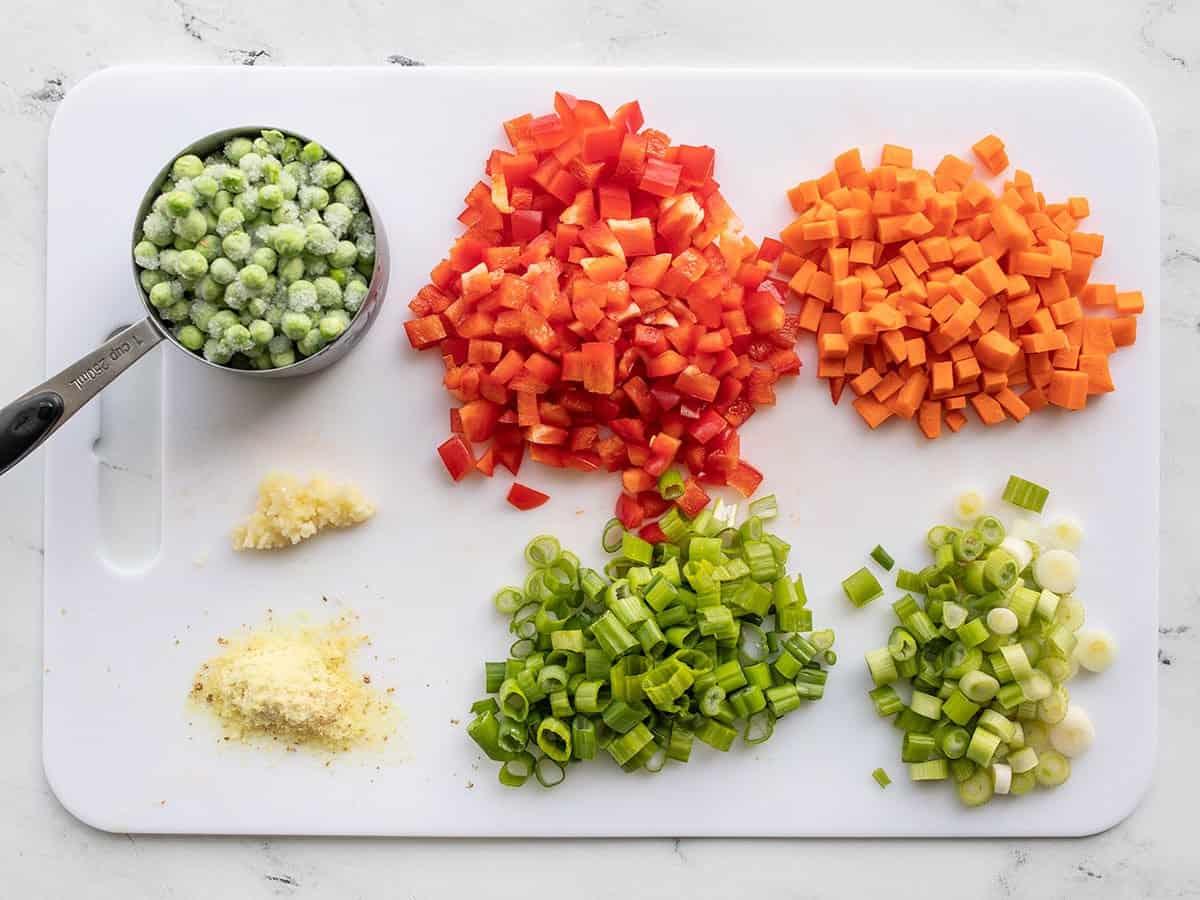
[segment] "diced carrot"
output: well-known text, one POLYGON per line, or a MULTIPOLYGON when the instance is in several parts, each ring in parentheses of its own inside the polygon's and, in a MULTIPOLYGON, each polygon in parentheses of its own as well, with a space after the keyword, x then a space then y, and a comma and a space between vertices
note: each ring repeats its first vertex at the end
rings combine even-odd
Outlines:
POLYGON ((878 401, 868 394, 857 398, 853 403, 855 409, 872 430, 876 428, 892 415, 892 411, 884 404, 878 401))
POLYGON ((983 366, 1002 371, 1007 371, 1012 362, 1020 354, 1020 349, 1015 343, 991 330, 979 339, 974 348, 975 356, 983 366))
POLYGON ((1115 390, 1110 374, 1107 355, 1101 353, 1099 354, 1081 353, 1079 357, 1078 364, 1078 371, 1086 374, 1088 379, 1087 394, 1092 395, 1111 392, 1115 390))
POLYGON ((997 401, 1008 415, 1019 422, 1029 415, 1031 411, 1030 407, 1010 388, 1006 386, 998 391, 995 395, 997 401))
POLYGON ((1085 408, 1087 400, 1089 377, 1087 372, 1063 370, 1054 370, 1047 393, 1048 403, 1068 409, 1077 410, 1085 408))
POLYGON ((1035 386, 1032 386, 1020 395, 1020 399, 1026 404, 1031 412, 1036 412, 1048 405, 1048 401, 1045 395, 1041 389, 1035 386))
POLYGON ((935 439, 940 437, 942 413, 941 404, 933 400, 922 402, 918 412, 918 426, 927 439, 935 439))
POLYGON ((822 358, 837 359, 844 359, 849 353, 849 344, 844 336, 840 333, 829 332, 820 337, 820 353, 822 358))
POLYGON ((904 383, 903 379, 894 371, 888 371, 883 377, 879 384, 871 391, 871 395, 878 401, 883 402, 897 392, 904 383))
POLYGON ((918 369, 911 374, 897 393, 894 408, 896 414, 906 419, 911 419, 916 413, 922 402, 929 383, 929 378, 923 370, 918 369))
POLYGON ((1137 319, 1131 316, 1120 316, 1112 319, 1110 325, 1111 333, 1115 344, 1118 348, 1132 345, 1136 342, 1137 319))
POLYGON ((1141 314, 1144 310, 1144 299, 1141 291, 1117 292, 1115 303, 1117 313, 1122 316, 1134 315, 1141 314))
POLYGON ((1084 325, 1082 345, 1082 352, 1086 354, 1098 353, 1107 354, 1113 353, 1117 348, 1112 332, 1112 319, 1101 317, 1086 317, 1082 320, 1084 325))
POLYGON ((942 402, 943 408, 947 410, 960 410, 965 408, 967 404, 967 400, 966 396, 961 394, 956 396, 947 396, 942 402))
POLYGON ((1087 285, 1080 291, 1079 298, 1082 304, 1088 306, 1115 306, 1118 296, 1115 284, 1092 283, 1087 285))
POLYGON ((956 433, 965 425, 967 421, 966 417, 961 410, 956 409, 946 413, 945 418, 945 422, 948 428, 952 431, 956 433))
POLYGON ((1055 323, 1060 326, 1077 321, 1083 317, 1083 311, 1079 300, 1074 297, 1068 297, 1051 306, 1050 311, 1055 323))
POLYGON ((990 395, 985 393, 979 393, 970 397, 970 403, 974 408, 981 422, 985 425, 993 425, 1005 420, 1005 413, 999 402, 990 395))
POLYGON ((881 377, 875 368, 867 368, 849 383, 852 390, 856 395, 861 396, 874 390, 882 380, 882 375, 881 377))

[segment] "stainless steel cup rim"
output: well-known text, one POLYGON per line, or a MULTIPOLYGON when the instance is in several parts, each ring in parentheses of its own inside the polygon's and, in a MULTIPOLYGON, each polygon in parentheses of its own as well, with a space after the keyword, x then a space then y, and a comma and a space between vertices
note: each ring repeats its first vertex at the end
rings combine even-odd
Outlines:
POLYGON ((201 354, 188 349, 179 342, 150 300, 139 279, 140 270, 133 259, 132 248, 142 237, 142 225, 161 191, 161 186, 170 174, 174 163, 181 156, 191 154, 204 158, 221 149, 231 139, 237 137, 258 137, 263 130, 276 129, 307 144, 311 139, 300 132, 276 125, 246 125, 212 132, 194 141, 171 156, 150 183, 139 204, 133 226, 129 254, 134 284, 150 322, 161 336, 188 356, 208 367, 235 374, 268 378, 286 377, 312 373, 324 368, 344 356, 363 336, 373 323, 385 296, 389 270, 388 245, 382 220, 376 206, 371 203, 371 194, 340 155, 332 152, 327 144, 322 143, 330 158, 336 159, 343 167, 347 176, 359 185, 365 208, 370 216, 376 243, 375 261, 368 287, 368 293, 346 331, 317 352, 286 366, 269 369, 241 369, 209 361, 201 354))

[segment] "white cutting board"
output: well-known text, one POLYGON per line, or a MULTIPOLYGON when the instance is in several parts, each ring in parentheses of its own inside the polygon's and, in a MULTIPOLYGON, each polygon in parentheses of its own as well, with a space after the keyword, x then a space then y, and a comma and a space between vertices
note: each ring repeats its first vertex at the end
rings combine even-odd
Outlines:
POLYGON ((71 91, 54 121, 49 141, 47 369, 53 372, 139 313, 128 258, 131 218, 148 179, 177 149, 209 131, 252 122, 288 127, 324 140, 368 187, 392 239, 392 294, 371 334, 349 358, 324 374, 296 381, 250 383, 201 367, 168 346, 105 399, 109 438, 94 454, 101 408, 95 403, 57 434, 46 451, 44 758, 50 785, 69 810, 92 825, 112 831, 417 835, 1075 835, 1104 830, 1131 812, 1147 785, 1155 758, 1159 462, 1159 181, 1155 133, 1146 110, 1123 88, 1100 77, 1059 73, 969 73, 629 70, 123 68, 99 73, 71 91), (1051 199, 1086 193, 1107 246, 1094 277, 1146 292, 1137 348, 1119 352, 1111 368, 1120 390, 1076 415, 1040 414, 1020 427, 980 428, 927 445, 912 426, 869 433, 849 407, 832 408, 805 343, 805 371, 744 429, 744 454, 765 471, 785 513, 778 525, 805 577, 817 622, 837 627, 840 655, 824 701, 782 721, 768 745, 721 755, 699 745, 691 763, 654 777, 622 774, 605 760, 575 768, 556 791, 503 789, 464 733, 470 703, 482 694, 482 660, 502 658, 510 638, 488 601, 495 588, 522 576, 521 547, 534 532, 552 532, 594 565, 617 479, 556 473, 526 462, 521 479, 554 495, 547 507, 521 514, 504 504, 507 477, 451 485, 433 451, 449 430, 439 359, 410 352, 401 327, 408 300, 459 229, 454 219, 506 117, 549 110, 555 88, 613 104, 639 97, 649 124, 684 142, 718 147, 717 179, 754 236, 774 233, 791 218, 783 190, 828 168, 834 153, 859 144, 870 161, 884 141, 912 146, 925 167, 994 130, 1051 199), (910 568, 920 565, 925 527, 947 517, 955 489, 974 484, 998 491, 1013 471, 1053 487, 1051 509, 1076 512, 1088 526, 1082 587, 1091 620, 1116 634, 1122 654, 1108 676, 1075 681, 1072 695, 1091 709, 1100 737, 1065 788, 965 811, 949 786, 910 786, 898 757, 898 733, 873 716, 861 652, 884 641, 893 621, 885 601, 853 611, 838 586, 878 541, 910 568), (184 704, 194 672, 220 636, 275 612, 331 608, 336 601, 356 610, 374 642, 363 662, 375 685, 391 687, 404 718, 389 753, 337 759, 219 745, 215 727, 184 704), (257 480, 272 467, 355 480, 379 505, 374 522, 276 555, 232 554, 228 529, 250 510, 257 480), (897 782, 882 792, 869 774, 882 764, 897 782), (124 409, 135 386, 152 398, 145 410, 124 409), (161 520, 161 544, 139 550, 161 520))

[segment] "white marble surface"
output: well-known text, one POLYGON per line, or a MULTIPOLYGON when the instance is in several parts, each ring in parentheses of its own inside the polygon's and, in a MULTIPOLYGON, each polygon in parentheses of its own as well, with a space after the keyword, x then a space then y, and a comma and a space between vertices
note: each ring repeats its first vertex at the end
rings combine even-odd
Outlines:
POLYGON ((1099 4, 1082 0, 895 4, 865 0, 857 4, 638 2, 405 3, 400 0, 262 1, 235 5, 208 0, 133 0, 90 3, 47 0, 39 4, 7 2, 0 11, 0 294, 7 360, 0 368, 0 397, 14 396, 43 375, 45 146, 48 124, 62 93, 97 68, 133 61, 254 64, 506 63, 875 66, 1036 66, 1094 70, 1119 78, 1143 98, 1157 123, 1162 151, 1164 372, 1160 734, 1157 778, 1142 806, 1127 821, 1101 836, 1083 840, 945 842, 793 841, 593 841, 521 846, 511 842, 265 840, 132 837, 99 833, 79 824, 57 804, 42 778, 40 752, 41 463, 36 457, 0 481, 0 611, 0 897, 432 897, 483 891, 498 898, 525 896, 540 875, 583 896, 732 896, 760 890, 779 897, 926 896, 919 871, 952 878, 961 897, 1167 897, 1200 895, 1200 858, 1194 850, 1195 756, 1200 747, 1194 690, 1200 664, 1200 556, 1194 552, 1193 500, 1200 495, 1196 386, 1200 385, 1200 102, 1200 2, 1182 0, 1099 4))

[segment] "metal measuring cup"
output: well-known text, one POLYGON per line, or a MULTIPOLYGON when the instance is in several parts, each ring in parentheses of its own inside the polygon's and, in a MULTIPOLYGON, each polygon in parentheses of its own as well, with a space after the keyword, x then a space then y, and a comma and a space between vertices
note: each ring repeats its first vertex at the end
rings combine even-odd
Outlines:
MULTIPOLYGON (((174 154, 153 179, 138 208, 131 241, 126 248, 136 289, 147 317, 115 333, 99 347, 0 410, 0 475, 7 471, 36 448, 88 402, 164 339, 199 364, 248 378, 283 378, 313 373, 335 363, 358 343, 376 318, 384 299, 389 273, 388 250, 382 219, 357 178, 375 235, 376 254, 367 294, 347 329, 339 337, 314 354, 283 367, 263 370, 234 368, 214 363, 181 345, 151 303, 139 280, 139 271, 133 260, 132 248, 142 237, 141 226, 176 158, 189 153, 203 158, 220 148, 233 137, 259 134, 263 127, 249 126, 213 132, 174 154)), ((289 130, 279 129, 305 143, 309 138, 289 130)), ((347 177, 352 177, 349 167, 345 167, 347 177)))

